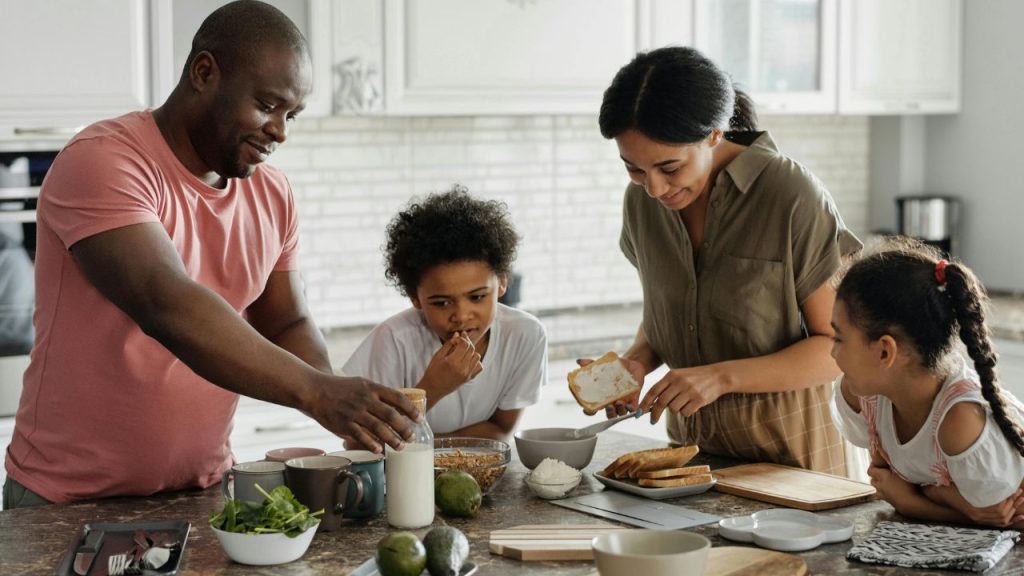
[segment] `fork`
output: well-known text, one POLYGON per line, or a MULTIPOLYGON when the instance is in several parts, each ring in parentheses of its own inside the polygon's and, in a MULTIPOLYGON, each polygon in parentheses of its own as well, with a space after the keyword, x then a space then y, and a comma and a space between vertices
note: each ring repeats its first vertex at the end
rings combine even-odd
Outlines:
POLYGON ((111 555, 108 559, 108 576, 125 576, 135 573, 129 571, 132 567, 133 550, 128 552, 111 555))

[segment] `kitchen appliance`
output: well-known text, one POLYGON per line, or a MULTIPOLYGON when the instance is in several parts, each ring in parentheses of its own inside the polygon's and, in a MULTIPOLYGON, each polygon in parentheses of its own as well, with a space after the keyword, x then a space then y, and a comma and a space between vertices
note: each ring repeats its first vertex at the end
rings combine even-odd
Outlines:
POLYGON ((34 306, 34 262, 36 242, 36 206, 41 183, 58 151, 33 151, 29 152, 0 152, 0 417, 13 415, 17 409, 21 391, 23 373, 29 362, 29 355, 35 336, 32 321, 34 306))
POLYGON ((959 255, 960 221, 960 202, 957 198, 946 196, 919 195, 896 197, 898 213, 898 230, 899 234, 915 238, 938 248, 947 256, 955 256, 959 255))

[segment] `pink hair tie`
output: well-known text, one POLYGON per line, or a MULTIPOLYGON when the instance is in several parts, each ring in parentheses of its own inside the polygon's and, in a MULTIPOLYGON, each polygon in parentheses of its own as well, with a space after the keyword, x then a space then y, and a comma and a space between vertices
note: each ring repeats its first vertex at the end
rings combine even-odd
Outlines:
POLYGON ((945 291, 946 285, 946 275, 945 270, 948 264, 948 261, 944 259, 940 259, 935 266, 935 278, 938 284, 939 291, 945 291))

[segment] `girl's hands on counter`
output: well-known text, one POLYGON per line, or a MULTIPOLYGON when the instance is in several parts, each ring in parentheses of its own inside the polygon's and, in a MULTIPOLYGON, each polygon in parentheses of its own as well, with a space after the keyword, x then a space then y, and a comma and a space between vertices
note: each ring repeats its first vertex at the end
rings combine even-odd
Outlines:
POLYGON ((652 425, 657 422, 667 408, 683 416, 691 416, 701 408, 709 404, 731 389, 731 377, 720 363, 697 367, 672 369, 646 393, 639 407, 646 412, 650 412, 652 425))

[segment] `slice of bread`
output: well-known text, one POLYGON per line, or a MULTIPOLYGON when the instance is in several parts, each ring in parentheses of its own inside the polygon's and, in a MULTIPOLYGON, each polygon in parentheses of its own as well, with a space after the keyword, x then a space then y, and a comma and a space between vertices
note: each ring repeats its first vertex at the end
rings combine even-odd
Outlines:
POLYGON ((596 412, 617 401, 628 399, 640 393, 641 386, 630 372, 620 357, 615 352, 609 352, 586 366, 571 371, 568 375, 569 389, 578 403, 588 412, 596 412))
POLYGON ((657 488, 678 487, 705 484, 712 481, 712 474, 699 474, 689 476, 670 478, 659 478, 655 479, 647 478, 639 478, 637 481, 640 486, 657 488))
POLYGON ((695 445, 671 448, 656 452, 641 454, 631 460, 629 464, 615 471, 616 477, 635 478, 639 472, 683 467, 699 452, 699 448, 695 445))
POLYGON ((644 471, 637 474, 637 477, 641 479, 659 479, 681 477, 702 474, 706 474, 710 473, 710 469, 709 465, 698 465, 686 467, 644 471))

